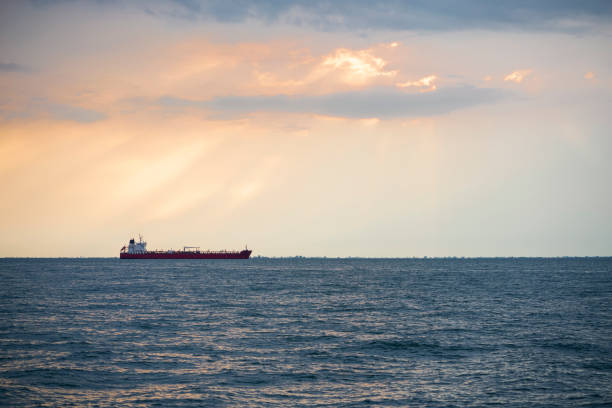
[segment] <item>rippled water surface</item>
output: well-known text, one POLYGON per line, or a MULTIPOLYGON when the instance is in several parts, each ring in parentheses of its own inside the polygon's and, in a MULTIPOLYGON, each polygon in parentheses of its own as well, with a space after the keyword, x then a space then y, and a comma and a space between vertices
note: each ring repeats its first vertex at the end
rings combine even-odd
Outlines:
POLYGON ((0 404, 7 406, 343 406, 612 406, 612 258, 608 258, 571 259, 405 259, 389 260, 331 259, 252 259, 247 261, 75 259, 0 259, 0 404))

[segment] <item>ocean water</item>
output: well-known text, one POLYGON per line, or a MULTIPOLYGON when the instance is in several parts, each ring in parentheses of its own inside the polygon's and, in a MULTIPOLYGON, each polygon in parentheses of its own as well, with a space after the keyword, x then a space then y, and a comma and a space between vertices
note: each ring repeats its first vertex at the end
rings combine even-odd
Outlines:
POLYGON ((0 405, 14 407, 66 406, 177 407, 224 406, 422 406, 434 407, 489 406, 543 407, 612 406, 612 257, 548 259, 254 259, 246 261, 75 259, 0 259, 0 405))

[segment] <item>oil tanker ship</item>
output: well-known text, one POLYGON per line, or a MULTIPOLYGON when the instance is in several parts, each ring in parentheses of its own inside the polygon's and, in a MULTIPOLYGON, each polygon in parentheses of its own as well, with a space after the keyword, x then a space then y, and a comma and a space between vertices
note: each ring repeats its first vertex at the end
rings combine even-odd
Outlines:
POLYGON ((138 243, 132 238, 127 246, 123 246, 120 251, 120 259, 248 259, 253 251, 246 248, 241 251, 228 251, 224 250, 218 251, 201 251, 199 247, 194 247, 184 246, 183 250, 151 251, 147 251, 146 247, 147 243, 143 241, 141 236, 138 243))

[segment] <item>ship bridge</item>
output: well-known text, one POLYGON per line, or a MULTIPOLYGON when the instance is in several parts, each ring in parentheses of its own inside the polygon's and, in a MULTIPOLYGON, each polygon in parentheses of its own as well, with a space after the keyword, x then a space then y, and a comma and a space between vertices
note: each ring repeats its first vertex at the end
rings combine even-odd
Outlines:
POLYGON ((139 242, 135 242, 134 238, 130 239, 129 244, 127 249, 127 253, 132 254, 146 253, 146 247, 147 243, 146 242, 142 240, 142 236, 139 236, 139 242))

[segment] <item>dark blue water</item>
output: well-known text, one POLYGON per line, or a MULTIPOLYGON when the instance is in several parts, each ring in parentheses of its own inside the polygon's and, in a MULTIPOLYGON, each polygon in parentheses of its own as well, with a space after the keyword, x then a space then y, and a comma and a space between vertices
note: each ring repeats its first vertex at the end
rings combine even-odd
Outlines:
POLYGON ((0 404, 7 406, 368 406, 612 406, 612 258, 585 259, 423 259, 373 260, 343 259, 254 259, 246 261, 121 261, 117 259, 0 259, 0 404))

